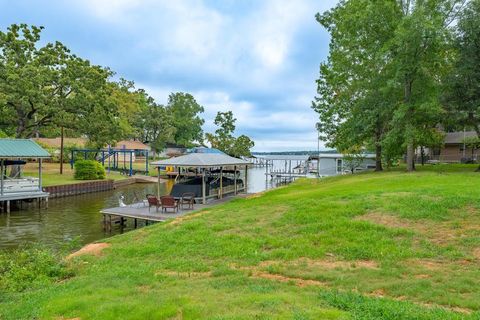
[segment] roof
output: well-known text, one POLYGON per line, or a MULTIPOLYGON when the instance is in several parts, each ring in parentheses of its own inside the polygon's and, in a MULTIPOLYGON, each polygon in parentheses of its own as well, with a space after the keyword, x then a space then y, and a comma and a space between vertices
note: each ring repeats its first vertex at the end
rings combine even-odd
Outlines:
MULTIPOLYGON (((60 148, 61 144, 61 139, 62 138, 59 137, 55 138, 34 138, 33 140, 39 143, 48 147, 60 148)), ((79 147, 83 147, 86 145, 87 139, 83 138, 64 138, 64 145, 75 145, 79 147)))
POLYGON ((220 166, 243 165, 247 165, 251 162, 229 156, 225 154, 201 153, 191 153, 186 155, 185 155, 164 160, 153 162, 151 164, 158 167, 161 166, 193 167, 216 167, 220 166))
POLYGON ((49 158, 50 154, 44 149, 40 146, 34 141, 29 139, 0 139, 0 158, 49 158))
POLYGON ((274 154, 276 155, 267 154, 263 154, 261 155, 255 155, 256 158, 270 160, 283 160, 302 161, 306 161, 309 159, 309 155, 282 155, 274 154))
POLYGON ((225 154, 225 153, 215 148, 200 147, 196 147, 189 150, 189 153, 202 153, 219 154, 225 154))
POLYGON ((468 131, 462 132, 464 131, 460 131, 458 132, 450 132, 446 133, 444 140, 445 145, 446 144, 461 144, 463 143, 465 138, 476 137, 477 137, 477 135, 475 131, 468 131))
MULTIPOLYGON (((326 159, 325 158, 341 159, 345 157, 345 155, 340 153, 321 153, 317 156, 315 155, 310 157, 312 158, 310 159, 318 159, 318 157, 326 159)), ((375 154, 371 154, 367 153, 366 154, 362 154, 363 157, 369 159, 373 159, 375 158, 375 154)))
POLYGON ((147 145, 139 141, 129 140, 124 140, 117 142, 117 144, 112 148, 114 149, 118 149, 137 150, 150 150, 150 147, 147 145))

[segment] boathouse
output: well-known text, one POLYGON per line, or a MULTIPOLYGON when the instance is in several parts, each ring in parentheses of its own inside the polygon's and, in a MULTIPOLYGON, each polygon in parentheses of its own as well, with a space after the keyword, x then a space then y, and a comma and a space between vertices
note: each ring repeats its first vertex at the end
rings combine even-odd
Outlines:
POLYGON ((42 160, 46 158, 50 158, 50 154, 31 139, 0 139, 0 203, 3 210, 9 212, 11 201, 17 201, 31 199, 43 200, 48 198, 48 193, 43 191, 42 186, 42 160), (38 177, 23 177, 19 174, 15 176, 8 175, 8 170, 12 171, 13 166, 21 166, 26 164, 28 160, 34 160, 38 162, 38 177))
POLYGON ((177 180, 182 175, 199 178, 198 185, 201 201, 204 205, 208 199, 217 197, 222 198, 226 193, 231 193, 235 194, 240 191, 247 190, 248 167, 251 163, 247 161, 229 156, 222 153, 191 153, 181 156, 150 163, 158 168, 160 178, 160 168, 173 167, 178 174, 177 180), (224 185, 224 177, 227 175, 233 176, 233 184, 227 188, 224 185), (241 187, 238 184, 238 177, 243 170, 244 173, 241 187))

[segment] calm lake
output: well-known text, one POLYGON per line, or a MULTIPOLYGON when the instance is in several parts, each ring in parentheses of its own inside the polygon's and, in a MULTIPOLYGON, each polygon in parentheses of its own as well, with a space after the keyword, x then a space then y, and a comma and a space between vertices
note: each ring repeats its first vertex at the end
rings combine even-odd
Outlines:
MULTIPOLYGON (((130 225, 122 229, 118 226, 114 227, 112 232, 104 232, 102 222, 103 217, 99 210, 105 208, 118 206, 120 195, 125 196, 125 203, 132 203, 135 195, 144 196, 148 193, 156 194, 157 184, 135 184, 109 191, 81 195, 61 198, 50 198, 48 209, 39 209, 34 205, 24 206, 22 210, 14 210, 10 214, 0 213, 0 249, 15 248, 24 244, 39 243, 54 247, 58 246, 65 242, 76 239, 81 245, 130 230, 130 225)), ((265 180, 265 168, 249 168, 248 193, 260 192, 273 186, 265 180)), ((161 184, 161 194, 168 194, 173 184, 173 180, 161 184)))

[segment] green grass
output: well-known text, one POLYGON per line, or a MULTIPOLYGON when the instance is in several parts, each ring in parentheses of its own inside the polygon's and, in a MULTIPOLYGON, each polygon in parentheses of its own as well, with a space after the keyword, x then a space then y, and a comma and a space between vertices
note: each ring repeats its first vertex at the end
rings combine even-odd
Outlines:
POLYGON ((305 180, 247 199, 238 199, 217 207, 207 209, 180 221, 160 223, 108 239, 111 246, 103 251, 101 256, 81 256, 68 263, 68 272, 73 273, 73 277, 21 292, 0 291, 0 319, 53 319, 78 317, 82 319, 396 319, 480 319, 480 174, 474 172, 475 166, 427 166, 410 175, 398 169, 382 173, 370 173, 315 180, 305 180))
MULTIPOLYGON (((42 168, 42 182, 43 186, 49 186, 78 183, 87 181, 83 180, 78 180, 74 179, 73 171, 68 163, 64 165, 64 173, 62 174, 59 173, 59 163, 43 163, 42 168)), ((38 177, 38 164, 30 163, 26 165, 23 173, 25 177, 26 176, 38 177)), ((107 173, 106 179, 110 179, 117 180, 126 179, 128 176, 122 175, 118 172, 111 171, 110 173, 107 173)))

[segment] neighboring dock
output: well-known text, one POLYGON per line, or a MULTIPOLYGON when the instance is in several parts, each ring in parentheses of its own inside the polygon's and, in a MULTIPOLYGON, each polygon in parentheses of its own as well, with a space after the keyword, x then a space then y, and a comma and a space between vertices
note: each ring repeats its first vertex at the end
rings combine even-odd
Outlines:
POLYGON ((236 196, 230 196, 210 201, 206 204, 194 204, 193 209, 185 209, 179 208, 178 212, 174 212, 170 210, 167 212, 162 212, 160 207, 157 213, 155 206, 150 208, 150 210, 147 202, 141 202, 121 207, 110 208, 102 210, 104 227, 105 231, 111 231, 113 224, 117 223, 124 227, 128 220, 128 219, 133 220, 133 227, 137 229, 139 221, 143 221, 147 226, 149 223, 160 222, 170 219, 173 219, 207 208, 231 201, 232 199, 243 198, 248 194, 240 194, 236 196))

